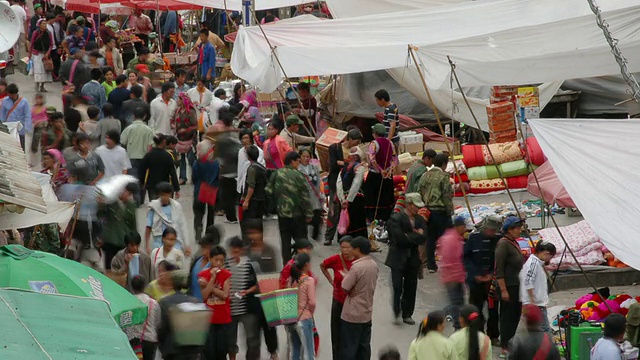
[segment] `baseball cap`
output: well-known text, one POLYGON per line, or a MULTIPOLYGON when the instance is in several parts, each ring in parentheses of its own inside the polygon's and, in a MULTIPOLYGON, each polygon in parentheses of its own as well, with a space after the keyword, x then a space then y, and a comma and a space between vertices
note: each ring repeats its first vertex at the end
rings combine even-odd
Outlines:
POLYGON ((79 16, 75 19, 76 23, 80 23, 85 22, 85 18, 83 16, 79 16))
POLYGON ((541 324, 543 321, 543 314, 540 308, 533 304, 525 304, 522 309, 522 313, 526 321, 527 325, 532 325, 541 324))
POLYGON ((304 124, 300 118, 296 115, 289 115, 286 119, 286 124, 287 126, 291 126, 296 124, 300 125, 304 124))
POLYGON ((56 112, 57 112, 57 110, 55 106, 47 106, 45 112, 48 114, 52 114, 56 112))
POLYGON ((485 217, 482 223, 481 227, 485 229, 496 230, 500 230, 502 227, 502 219, 497 215, 490 215, 486 217, 485 217))
POLYGON ((377 134, 380 135, 385 135, 386 133, 386 129, 384 125, 380 123, 378 123, 372 126, 372 131, 377 134))
POLYGON ((512 228, 520 226, 522 226, 523 220, 515 216, 510 216, 505 219, 502 229, 504 233, 505 232, 512 228))
POLYGON ((135 66, 135 68, 136 72, 140 72, 146 74, 150 73, 148 66, 145 64, 139 64, 135 66))
POLYGON ((425 205, 423 201, 422 196, 418 193, 407 193, 405 196, 406 202, 409 203, 416 205, 418 207, 424 207, 425 205))
POLYGON ((34 6, 34 10, 35 10, 42 7, 42 5, 40 4, 35 4, 34 6))
POLYGON ((460 216, 456 216, 453 221, 453 225, 456 226, 465 226, 466 228, 466 221, 464 217, 460 216))

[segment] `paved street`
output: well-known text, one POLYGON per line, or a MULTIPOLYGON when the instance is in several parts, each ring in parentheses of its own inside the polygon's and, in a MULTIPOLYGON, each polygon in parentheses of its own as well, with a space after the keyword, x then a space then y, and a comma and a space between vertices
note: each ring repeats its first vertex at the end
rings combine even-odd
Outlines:
MULTIPOLYGON (((374 255, 380 265, 380 274, 375 298, 372 342, 373 358, 377 358, 377 351, 388 344, 396 345, 406 360, 409 343, 416 337, 417 327, 404 325, 398 326, 392 324, 390 271, 383 263, 386 253, 386 246, 382 246, 383 252, 374 255)), ((323 360, 331 359, 330 334, 330 312, 332 287, 321 274, 318 265, 322 260, 338 251, 338 244, 326 248, 320 242, 315 249, 312 257, 313 271, 319 276, 317 307, 315 315, 320 335, 321 350, 318 359, 323 360)), ((436 274, 428 274, 419 283, 414 319, 417 323, 430 311, 443 308, 446 303, 445 294, 436 274)), ((193 188, 190 184, 182 188, 180 202, 183 206, 191 235, 193 235, 193 214, 192 210, 193 188)), ((16 82, 21 90, 21 95, 31 102, 35 93, 35 86, 31 78, 18 74, 7 77, 8 82, 16 82)), ((579 296, 585 293, 587 288, 565 292, 555 293, 551 296, 553 305, 570 304, 579 296)), ((265 239, 271 245, 279 247, 279 238, 276 220, 265 221, 265 239)), ((60 92, 61 88, 59 84, 50 84, 46 94, 47 104, 61 108, 60 92)), ((486 197, 477 197, 471 198, 472 205, 481 203, 488 204, 496 201, 503 202, 509 201, 506 195, 486 197)), ((239 225, 228 225, 223 226, 225 239, 240 233, 239 225)), ((279 334, 281 360, 285 359, 286 343, 285 333, 281 328, 279 334)), ((139 231, 143 234, 146 208, 141 208, 138 212, 139 231)), ((575 222, 577 218, 569 218, 565 215, 558 215, 558 222, 562 225, 575 222)), ((616 291, 627 291, 634 295, 638 293, 636 288, 612 288, 612 294, 616 291)), ((516 201, 532 198, 528 193, 516 193, 516 201)), ((530 226, 534 228, 541 226, 538 219, 529 220, 530 226)), ((216 223, 222 224, 224 218, 216 217, 216 223)), ((498 356, 499 351, 496 347, 494 351, 494 359, 498 356)), ((455 200, 459 205, 463 205, 463 201, 455 200)), ((262 353, 266 360, 266 348, 262 353)), ((452 331, 448 327, 447 334, 452 331)))

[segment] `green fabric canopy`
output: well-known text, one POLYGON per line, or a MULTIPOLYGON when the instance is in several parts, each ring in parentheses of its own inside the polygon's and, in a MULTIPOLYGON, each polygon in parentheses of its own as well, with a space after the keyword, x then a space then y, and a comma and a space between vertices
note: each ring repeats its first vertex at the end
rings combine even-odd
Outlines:
POLYGON ((0 289, 0 318, 2 322, 0 329, 0 359, 57 360, 133 360, 137 359, 124 332, 118 327, 111 315, 107 303, 101 300, 63 295, 47 294, 15 289, 0 289))
POLYGON ((30 250, 18 245, 0 246, 0 288, 15 288, 50 294, 63 294, 94 298, 106 301, 109 306, 112 315, 122 329, 132 325, 143 324, 147 316, 147 306, 121 286, 102 274, 80 263, 48 253, 30 250))

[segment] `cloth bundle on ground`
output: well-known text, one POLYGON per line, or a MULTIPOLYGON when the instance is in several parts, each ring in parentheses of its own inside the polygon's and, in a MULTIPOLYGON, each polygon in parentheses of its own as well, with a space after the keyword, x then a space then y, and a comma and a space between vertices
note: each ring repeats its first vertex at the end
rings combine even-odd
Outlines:
POLYGON ((617 313, 626 316, 629 312, 631 306, 638 303, 638 297, 634 298, 627 294, 611 295, 604 300, 597 294, 591 293, 583 296, 576 300, 575 307, 587 321, 598 321, 602 320, 612 313, 617 313))
POLYGON ((547 160, 536 138, 534 137, 530 137, 525 140, 526 146, 525 159, 528 163, 533 165, 540 166, 547 160))
POLYGON ((498 168, 498 166, 504 178, 514 177, 524 175, 528 175, 528 164, 522 159, 520 160, 503 163, 499 165, 495 165, 479 166, 471 168, 467 168, 467 174, 470 180, 481 180, 496 179, 500 178, 498 168))
MULTIPOLYGON (((577 223, 559 228, 568 244, 575 254, 578 261, 582 265, 600 265, 605 262, 602 250, 603 245, 600 239, 589 225, 585 219, 577 223)), ((552 243, 556 246, 557 254, 551 259, 550 264, 554 266, 560 264, 560 268, 572 265, 576 265, 574 259, 567 253, 563 258, 562 254, 565 249, 565 245, 556 228, 546 228, 539 231, 540 237, 544 240, 552 243), (562 263, 559 262, 562 258, 562 263)))
MULTIPOLYGON (((466 166, 462 160, 455 160, 455 164, 459 174, 466 174, 467 170, 466 166)), ((445 172, 446 172, 453 176, 457 173, 456 172, 454 168, 454 162, 450 161, 449 161, 445 170, 445 172)))
POLYGON ((503 143, 489 144, 488 147, 484 145, 466 145, 462 146, 463 162, 468 169, 474 167, 494 164, 489 149, 491 152, 495 158, 495 164, 499 165, 505 163, 524 159, 524 154, 517 141, 503 143))
MULTIPOLYGON (((473 194, 484 194, 496 191, 500 191, 506 189, 504 182, 499 178, 494 179, 482 180, 472 180, 468 183, 470 187, 469 192, 473 194)), ((511 189, 521 189, 526 188, 528 179, 526 175, 519 175, 521 176, 508 177, 506 178, 507 186, 511 189)))

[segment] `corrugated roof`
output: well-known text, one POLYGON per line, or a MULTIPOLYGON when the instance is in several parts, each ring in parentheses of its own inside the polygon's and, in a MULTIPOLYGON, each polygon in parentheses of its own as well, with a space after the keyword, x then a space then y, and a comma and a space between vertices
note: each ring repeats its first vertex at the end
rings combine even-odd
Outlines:
POLYGON ((4 208, 7 204, 11 204, 31 209, 39 212, 46 213, 47 209, 46 204, 42 196, 41 186, 35 177, 31 174, 24 151, 21 149, 20 144, 14 137, 7 133, 0 131, 0 208, 4 208))

